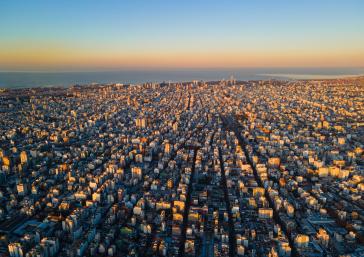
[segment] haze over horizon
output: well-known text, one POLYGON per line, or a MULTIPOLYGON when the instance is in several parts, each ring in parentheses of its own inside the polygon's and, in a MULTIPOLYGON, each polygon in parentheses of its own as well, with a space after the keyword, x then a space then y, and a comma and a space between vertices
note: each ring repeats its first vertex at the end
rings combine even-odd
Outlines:
POLYGON ((93 70, 118 69, 161 69, 253 67, 364 67, 364 20, 362 16, 364 9, 364 1, 293 1, 232 1, 228 3, 219 1, 114 1, 66 1, 58 2, 41 0, 37 1, 15 1, 0 2, 0 70, 12 71, 93 70))

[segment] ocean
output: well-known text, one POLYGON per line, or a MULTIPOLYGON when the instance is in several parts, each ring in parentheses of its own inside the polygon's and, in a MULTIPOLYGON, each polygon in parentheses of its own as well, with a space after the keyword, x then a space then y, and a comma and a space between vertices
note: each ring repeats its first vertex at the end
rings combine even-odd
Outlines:
POLYGON ((0 72, 0 88, 16 88, 39 87, 48 87, 53 86, 66 87, 77 84, 104 83, 115 83, 132 84, 148 82, 170 82, 200 80, 209 81, 225 79, 230 79, 231 76, 238 80, 257 80, 280 79, 314 79, 337 78, 351 76, 364 75, 364 68, 242 68, 238 69, 178 69, 156 70, 123 70, 117 71, 61 72, 0 72))

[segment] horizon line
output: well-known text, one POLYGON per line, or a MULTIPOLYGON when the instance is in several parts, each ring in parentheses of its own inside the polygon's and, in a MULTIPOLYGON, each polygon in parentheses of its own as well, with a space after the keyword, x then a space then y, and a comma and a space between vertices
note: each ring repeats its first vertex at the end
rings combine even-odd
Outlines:
MULTIPOLYGON (((0 73, 77 73, 81 72, 85 73, 108 72, 133 71, 189 71, 194 70, 198 71, 215 70, 221 70, 254 69, 364 69, 364 66, 233 66, 231 67, 146 67, 124 68, 111 68, 89 69, 56 69, 48 70, 44 69, 30 70, 23 69, 17 70, 1 70, 0 68, 0 73)), ((352 75, 356 76, 355 74, 352 75)))

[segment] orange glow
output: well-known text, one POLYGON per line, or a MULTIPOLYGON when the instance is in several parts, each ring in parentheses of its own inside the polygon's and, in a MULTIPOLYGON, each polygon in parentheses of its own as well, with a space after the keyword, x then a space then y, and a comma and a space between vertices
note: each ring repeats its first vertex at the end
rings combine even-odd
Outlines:
POLYGON ((87 49, 58 46, 56 44, 47 46, 13 47, 0 47, 0 69, 22 70, 31 68, 32 70, 57 69, 94 69, 153 68, 218 68, 241 67, 350 67, 364 67, 364 51, 359 52, 327 51, 295 51, 291 50, 283 53, 272 51, 260 51, 256 49, 251 51, 232 50, 228 51, 217 50, 199 51, 181 51, 173 50, 144 51, 140 50, 129 52, 120 50, 112 51, 98 51, 87 49))

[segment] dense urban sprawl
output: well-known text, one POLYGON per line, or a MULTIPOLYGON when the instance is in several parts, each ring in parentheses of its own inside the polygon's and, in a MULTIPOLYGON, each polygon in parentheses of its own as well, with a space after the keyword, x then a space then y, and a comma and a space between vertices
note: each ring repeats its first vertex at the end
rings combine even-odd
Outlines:
POLYGON ((361 257, 364 253, 364 78, 284 81, 228 81, 176 83, 149 83, 138 85, 90 85, 61 88, 7 89, 0 92, 0 256, 22 257, 83 256, 271 256, 344 256, 361 257))

